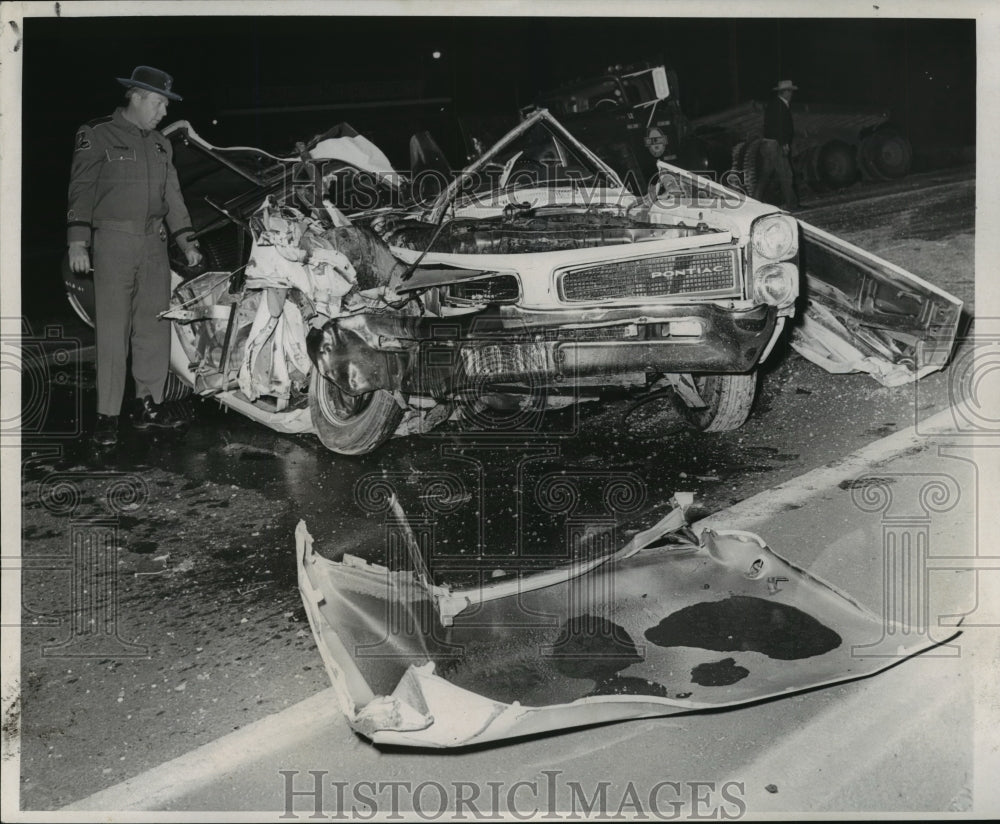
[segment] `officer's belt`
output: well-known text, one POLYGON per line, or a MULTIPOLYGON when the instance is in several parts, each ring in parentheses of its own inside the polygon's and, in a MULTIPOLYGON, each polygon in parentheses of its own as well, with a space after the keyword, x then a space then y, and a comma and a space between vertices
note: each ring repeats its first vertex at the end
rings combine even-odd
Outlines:
POLYGON ((93 223, 94 229, 103 229, 138 235, 159 234, 163 226, 163 217, 158 217, 143 221, 104 219, 95 219, 93 223))

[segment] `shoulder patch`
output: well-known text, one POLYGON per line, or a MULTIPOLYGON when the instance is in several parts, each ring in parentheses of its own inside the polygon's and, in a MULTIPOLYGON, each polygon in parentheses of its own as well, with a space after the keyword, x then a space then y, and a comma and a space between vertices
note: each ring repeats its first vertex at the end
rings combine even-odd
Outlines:
POLYGON ((113 116, 108 115, 108 116, 99 117, 87 122, 87 126, 91 128, 112 122, 113 116))

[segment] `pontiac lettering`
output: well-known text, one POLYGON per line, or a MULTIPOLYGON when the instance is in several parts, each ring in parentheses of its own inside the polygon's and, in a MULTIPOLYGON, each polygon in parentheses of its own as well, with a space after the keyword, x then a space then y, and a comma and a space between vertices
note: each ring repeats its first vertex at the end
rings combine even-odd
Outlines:
POLYGON ((687 268, 679 268, 672 270, 655 270, 650 273, 651 279, 662 278, 668 278, 678 276, 719 274, 727 272, 729 268, 727 264, 718 264, 713 266, 698 266, 687 268))

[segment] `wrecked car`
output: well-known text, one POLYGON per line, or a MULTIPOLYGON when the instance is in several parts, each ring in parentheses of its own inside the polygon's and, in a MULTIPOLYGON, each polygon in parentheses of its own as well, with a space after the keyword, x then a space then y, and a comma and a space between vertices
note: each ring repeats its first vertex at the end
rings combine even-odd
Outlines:
MULTIPOLYGON (((752 411, 759 365, 768 357, 790 319, 799 322, 792 345, 831 372, 863 369, 890 386, 944 366, 957 330, 961 302, 910 274, 750 198, 661 162, 658 184, 642 198, 629 192, 613 169, 577 140, 544 109, 527 118, 461 173, 452 175, 428 134, 413 136, 410 176, 399 175, 379 149, 348 127, 338 127, 283 158, 256 149, 212 147, 184 121, 167 127, 185 194, 212 270, 193 276, 178 263, 169 318, 173 331, 171 370, 185 385, 281 432, 314 432, 331 451, 352 455, 369 453, 392 436, 428 431, 450 418, 500 423, 524 408, 551 408, 597 395, 607 386, 657 390, 666 387, 692 426, 708 432, 737 429, 752 411)), ((66 276, 72 302, 86 316, 80 280, 66 276)))

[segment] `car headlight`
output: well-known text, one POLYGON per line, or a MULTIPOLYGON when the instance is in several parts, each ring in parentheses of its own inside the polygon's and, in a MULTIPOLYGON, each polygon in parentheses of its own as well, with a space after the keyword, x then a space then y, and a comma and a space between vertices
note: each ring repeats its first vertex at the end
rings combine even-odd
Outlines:
POLYGON ((753 283, 754 291, 754 299, 758 302, 782 308, 791 305, 795 300, 798 294, 798 268, 793 263, 770 263, 755 270, 753 283))
POLYGON ((798 248, 798 225, 793 217, 786 215, 769 215, 755 221, 751 229, 751 242, 755 254, 763 258, 774 261, 784 260, 797 254, 798 248))

